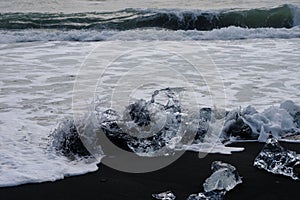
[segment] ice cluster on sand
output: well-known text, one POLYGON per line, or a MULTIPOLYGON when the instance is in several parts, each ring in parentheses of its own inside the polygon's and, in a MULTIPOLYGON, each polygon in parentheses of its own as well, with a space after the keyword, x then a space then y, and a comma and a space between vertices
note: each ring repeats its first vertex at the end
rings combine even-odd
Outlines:
MULTIPOLYGON (((214 161, 211 166, 212 172, 213 172, 211 176, 206 179, 203 185, 205 192, 196 194, 192 194, 186 199, 189 200, 223 200, 224 196, 225 196, 226 192, 231 190, 237 185, 241 183, 242 183, 241 177, 239 175, 235 167, 229 164, 221 162, 222 161, 214 161)), ((175 195, 170 191, 169 191, 158 194, 152 194, 153 198, 158 199, 167 200, 171 200, 175 199, 175 195)))
MULTIPOLYGON (((184 119, 189 121, 183 121, 184 112, 178 96, 178 91, 170 88, 153 91, 152 98, 148 100, 140 99, 128 105, 121 114, 114 110, 110 109, 101 112, 97 112, 92 118, 81 120, 87 124, 80 124, 83 128, 84 137, 92 141, 96 141, 99 134, 103 134, 115 145, 124 150, 133 152, 141 156, 150 156, 169 155, 173 153, 175 149, 208 152, 215 152, 213 148, 223 153, 243 150, 230 148, 223 145, 228 141, 245 140, 257 140, 264 143, 270 135, 279 139, 290 140, 300 140, 300 107, 291 101, 285 101, 278 107, 272 106, 259 113, 254 107, 250 106, 229 111, 215 108, 204 107, 199 110, 198 116, 194 116, 184 119)), ((53 145, 56 149, 61 149, 64 155, 70 156, 72 153, 81 156, 85 156, 89 154, 81 142, 75 123, 71 121, 62 122, 56 130, 51 134, 54 138, 53 145)))
POLYGON ((239 140, 248 139, 257 140, 262 142, 266 141, 269 135, 271 135, 277 138, 286 139, 296 139, 300 134, 300 107, 291 101, 286 101, 281 103, 279 107, 273 106, 266 109, 262 112, 258 112, 253 106, 249 106, 244 109, 240 109, 234 110, 228 113, 226 117, 226 120, 222 135, 223 139, 227 139, 230 137, 234 137, 239 140))

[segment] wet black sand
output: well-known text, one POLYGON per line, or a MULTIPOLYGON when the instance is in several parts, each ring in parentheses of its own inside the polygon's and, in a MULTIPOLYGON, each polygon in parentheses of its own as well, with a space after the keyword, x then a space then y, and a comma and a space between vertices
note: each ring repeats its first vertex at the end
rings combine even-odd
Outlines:
MULTIPOLYGON (((279 175, 275 175, 253 167, 253 161, 264 145, 260 143, 238 143, 231 146, 241 146, 246 147, 244 151, 230 155, 212 154, 208 155, 200 160, 197 153, 187 152, 175 162, 168 166, 160 170, 154 172, 141 174, 133 174, 117 171, 101 164, 98 171, 81 176, 69 177, 59 181, 36 184, 30 184, 6 188, 0 188, 0 200, 18 199, 31 200, 39 200, 50 199, 55 200, 66 199, 70 199, 74 200, 78 199, 119 200, 152 200, 151 194, 168 190, 172 190, 175 194, 178 200, 183 200, 192 193, 197 193, 203 190, 202 185, 205 179, 211 174, 210 167, 212 161, 219 160, 230 163, 236 167, 243 178, 243 183, 239 185, 231 191, 227 193, 226 199, 233 200, 247 199, 256 200, 281 200, 300 199, 300 181, 295 181, 290 178, 279 175)), ((284 143, 280 143, 285 147, 300 153, 300 144, 284 143)))

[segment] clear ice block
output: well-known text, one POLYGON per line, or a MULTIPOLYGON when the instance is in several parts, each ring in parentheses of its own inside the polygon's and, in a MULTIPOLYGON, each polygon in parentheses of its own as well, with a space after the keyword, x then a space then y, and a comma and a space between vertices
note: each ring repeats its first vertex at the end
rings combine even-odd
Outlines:
POLYGON ((288 176, 295 180, 299 180, 299 175, 296 171, 297 166, 299 169, 300 165, 300 155, 296 154, 296 152, 289 150, 284 149, 275 138, 269 138, 266 143, 262 150, 256 158, 254 162, 254 166, 258 167, 259 169, 263 169, 267 171, 275 174, 279 174, 283 175, 288 176))

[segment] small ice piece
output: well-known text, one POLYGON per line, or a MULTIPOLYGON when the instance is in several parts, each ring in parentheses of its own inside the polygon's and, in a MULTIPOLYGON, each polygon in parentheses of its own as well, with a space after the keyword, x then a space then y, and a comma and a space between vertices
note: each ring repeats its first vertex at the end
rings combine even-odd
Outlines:
POLYGON ((266 144, 262 150, 256 158, 254 162, 254 166, 258 167, 260 169, 264 169, 269 172, 276 174, 279 174, 291 177, 295 180, 299 180, 299 175, 296 171, 296 167, 300 167, 300 155, 297 155, 296 152, 289 150, 284 149, 275 138, 269 138, 266 143, 266 144))
POLYGON ((190 195, 187 199, 188 200, 223 200, 224 196, 226 192, 224 191, 210 191, 212 192, 207 192, 195 194, 190 195))
POLYGON ((205 192, 209 192, 217 190, 223 190, 228 191, 232 189, 238 184, 242 183, 241 177, 239 175, 235 167, 229 164, 221 162, 222 161, 214 161, 212 164, 211 168, 213 173, 210 177, 206 179, 204 184, 203 185, 205 192))
POLYGON ((152 194, 152 197, 156 199, 165 200, 174 200, 176 198, 174 194, 170 191, 165 191, 167 192, 158 193, 160 194, 152 194))
POLYGON ((206 179, 204 184, 203 185, 205 192, 203 193, 193 194, 188 197, 187 200, 223 200, 224 196, 226 192, 234 188, 237 184, 242 183, 241 177, 239 175, 235 167, 229 164, 221 162, 222 161, 214 161, 212 164, 211 168, 213 173, 210 177, 206 179))

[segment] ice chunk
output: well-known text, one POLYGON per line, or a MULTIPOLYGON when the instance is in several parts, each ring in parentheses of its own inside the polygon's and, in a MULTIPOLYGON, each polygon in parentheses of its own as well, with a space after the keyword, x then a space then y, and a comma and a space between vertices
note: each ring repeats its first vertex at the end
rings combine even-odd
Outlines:
POLYGON ((243 139, 252 140, 258 140, 262 142, 265 142, 268 136, 271 135, 278 138, 282 138, 296 140, 300 138, 300 107, 291 101, 285 101, 279 107, 273 106, 266 109, 262 112, 258 112, 251 106, 249 106, 244 109, 238 109, 230 111, 226 116, 225 120, 225 124, 221 136, 222 141, 226 141, 229 139, 233 139, 232 137, 236 137, 234 139, 243 140, 243 139))
POLYGON ((78 122, 77 125, 74 120, 66 120, 62 122, 61 122, 55 130, 49 135, 50 139, 51 145, 56 151, 61 153, 70 159, 74 160, 76 156, 83 157, 87 157, 91 156, 91 155, 82 142, 79 135, 78 130, 80 126, 78 122))
POLYGON ((210 177, 206 179, 204 184, 203 185, 205 192, 208 192, 218 190, 223 190, 228 191, 234 188, 237 184, 242 183, 241 177, 239 175, 235 167, 229 164, 221 162, 222 161, 214 161, 211 166, 213 173, 210 177))
POLYGON ((154 92, 151 99, 147 101, 143 100, 138 100, 127 107, 126 108, 121 118, 115 111, 109 110, 99 115, 99 123, 102 130, 111 141, 119 147, 125 150, 130 151, 142 156, 149 156, 166 155, 173 152, 174 146, 178 140, 182 138, 181 132, 179 130, 181 123, 181 105, 177 95, 173 89, 165 88, 154 92))
POLYGON ((291 133, 295 133, 299 132, 299 130, 294 122, 294 118, 290 115, 288 111, 282 108, 275 107, 271 107, 260 113, 257 113, 253 115, 247 115, 243 116, 243 118, 244 122, 248 124, 251 128, 254 134, 260 135, 262 131, 262 128, 265 133, 268 133, 275 137, 280 138, 284 137, 286 135, 291 133))
POLYGON ((289 100, 287 100, 280 104, 280 108, 285 109, 289 114, 293 116, 300 111, 300 106, 296 105, 293 101, 289 100))
POLYGON ((222 132, 222 139, 226 140, 227 138, 231 136, 236 137, 240 139, 257 139, 259 134, 253 132, 251 127, 245 122, 245 118, 243 117, 250 115, 250 116, 256 114, 257 112, 253 107, 249 106, 243 110, 239 109, 235 110, 232 111, 227 114, 225 123, 224 128, 222 132))
POLYGON ((223 200, 224 196, 226 192, 224 191, 209 191, 211 192, 207 192, 195 194, 190 195, 187 199, 188 200, 223 200))
POLYGON ((156 199, 165 200, 174 200, 176 198, 174 194, 170 191, 165 191, 167 192, 158 193, 160 194, 152 194, 152 197, 156 199))
POLYGON ((282 103, 281 102, 280 108, 284 109, 294 118, 294 122, 299 129, 300 127, 300 106, 297 105, 293 102, 289 100, 287 101, 286 101, 282 103))
POLYGON ((213 173, 210 177, 206 179, 204 184, 203 185, 205 192, 203 193, 193 194, 188 197, 187 200, 223 200, 224 196, 226 192, 234 188, 237 184, 242 183, 241 177, 239 175, 235 167, 229 164, 221 162, 222 161, 214 161, 212 164, 211 168, 213 173))
POLYGON ((266 143, 266 144, 262 150, 256 158, 254 162, 254 166, 258 167, 260 169, 264 169, 269 172, 276 174, 280 174, 291 177, 295 180, 299 180, 299 175, 296 171, 296 167, 300 167, 300 156, 296 154, 296 152, 289 150, 284 149, 275 138, 269 138, 266 143))

